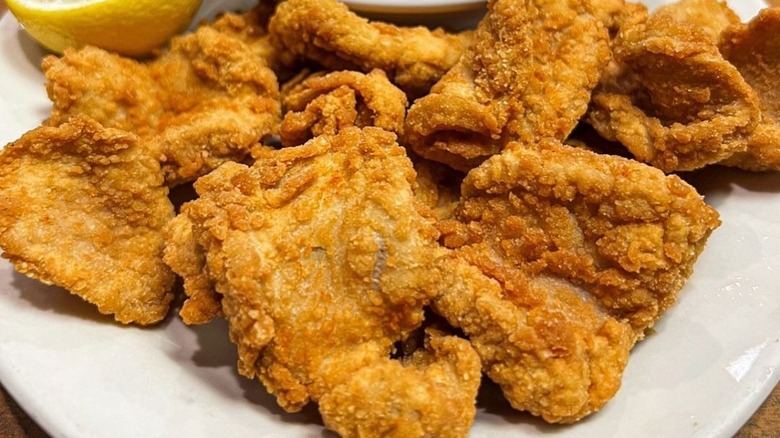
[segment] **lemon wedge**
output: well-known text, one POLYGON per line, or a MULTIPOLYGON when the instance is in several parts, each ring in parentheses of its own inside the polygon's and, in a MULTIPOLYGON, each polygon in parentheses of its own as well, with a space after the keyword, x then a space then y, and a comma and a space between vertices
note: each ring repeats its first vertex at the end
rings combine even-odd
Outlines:
POLYGON ((171 37, 187 28, 201 4, 200 0, 7 0, 7 6, 23 27, 34 39, 53 52, 60 53, 66 48, 92 45, 127 56, 141 56, 162 45, 171 37))

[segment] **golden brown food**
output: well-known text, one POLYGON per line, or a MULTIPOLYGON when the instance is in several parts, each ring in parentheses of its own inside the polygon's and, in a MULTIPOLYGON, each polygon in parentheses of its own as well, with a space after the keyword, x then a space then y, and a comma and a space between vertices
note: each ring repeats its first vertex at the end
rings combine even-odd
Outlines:
POLYGON ((179 311, 179 315, 185 324, 192 325, 209 323, 213 318, 221 315, 220 295, 216 292, 213 280, 209 277, 206 267, 205 253, 203 248, 199 245, 193 233, 192 223, 186 214, 179 214, 169 221, 162 230, 165 243, 163 255, 163 261, 167 265, 183 279, 183 287, 186 292, 187 297, 179 311))
MULTIPOLYGON (((465 253, 470 251, 456 250, 456 256, 443 263, 442 291, 434 301, 434 310, 454 326, 463 330, 480 357, 485 375, 498 384, 512 407, 539 416, 550 423, 572 423, 600 409, 619 389, 624 369, 635 338, 631 328, 625 323, 608 316, 586 294, 567 282, 541 278, 531 279, 513 265, 487 262, 479 265, 465 253)), ((488 254, 482 253, 479 257, 486 258, 488 254)))
POLYGON ((356 70, 366 72, 376 69, 382 69, 391 81, 413 98, 425 94, 436 81, 456 63, 468 42, 468 34, 453 35, 441 29, 431 30, 424 27, 400 27, 382 22, 370 21, 351 12, 347 6, 335 0, 287 0, 279 4, 269 23, 270 40, 281 51, 294 58, 301 57, 318 63, 329 70, 356 70))
POLYGON ((761 113, 759 122, 748 142, 747 151, 731 156, 722 163, 753 171, 780 170, 780 94, 780 77, 777 73, 780 66, 780 8, 763 9, 748 25, 737 25, 730 28, 722 35, 720 48, 725 58, 737 68, 742 76, 758 95, 761 113))
POLYGON ((121 57, 93 47, 66 51, 61 58, 51 56, 44 59, 43 66, 47 81, 47 92, 54 105, 48 124, 57 125, 78 114, 89 116, 107 127, 121 128, 139 135, 145 148, 156 158, 161 161, 167 184, 171 186, 191 181, 227 161, 239 161, 247 157, 251 148, 264 138, 276 132, 281 117, 277 82, 274 74, 248 46, 238 39, 205 26, 193 33, 172 39, 168 50, 153 61, 144 63, 121 57))
POLYGON ((609 34, 599 20, 602 16, 590 2, 583 0, 529 1, 495 0, 488 3, 488 13, 477 27, 472 45, 457 64, 432 89, 430 94, 416 101, 409 110, 405 131, 406 141, 420 156, 448 164, 456 169, 467 171, 501 150, 507 141, 531 142, 547 137, 564 140, 586 111, 591 92, 609 58, 609 34))
POLYGON ((56 127, 39 127, 5 147, 0 154, 0 243, 4 257, 10 260, 18 271, 45 283, 58 285, 94 304, 101 313, 113 315, 116 320, 125 323, 151 324, 163 320, 172 299, 173 273, 161 261, 163 247, 162 228, 173 215, 173 208, 167 197, 168 190, 164 185, 159 163, 143 151, 137 136, 120 130, 104 128, 92 120, 77 117, 56 127))
POLYGON ((275 8, 275 0, 260 0, 255 7, 245 12, 228 12, 218 17, 214 22, 204 24, 213 29, 230 36, 239 39, 247 45, 257 57, 261 58, 278 76, 286 78, 293 75, 297 66, 289 61, 270 41, 270 37, 268 33, 268 22, 275 8))
POLYGON ((443 164, 420 157, 410 152, 410 158, 413 163, 416 174, 416 185, 414 189, 415 195, 424 206, 428 208, 437 221, 452 217, 453 212, 460 198, 460 185, 464 175, 443 164))
POLYGON ((632 345, 674 303, 710 233, 719 225, 718 215, 693 188, 675 176, 665 176, 661 171, 634 161, 561 145, 553 140, 532 147, 512 142, 502 154, 491 158, 468 174, 462 185, 462 197, 453 219, 440 224, 444 245, 454 250, 453 274, 443 274, 443 293, 433 302, 436 311, 467 334, 480 355, 486 375, 499 384, 512 405, 554 422, 573 422, 601 408, 616 392, 632 345))
POLYGON ((458 221, 471 225, 443 237, 448 245, 466 238, 472 240, 486 232, 509 239, 503 246, 513 264, 529 269, 534 275, 550 275, 564 279, 588 291, 610 315, 629 322, 640 337, 674 302, 710 234, 720 223, 717 212, 705 202, 695 189, 676 176, 667 176, 652 167, 616 156, 603 155, 546 141, 535 147, 512 144, 510 150, 471 172, 463 182, 461 202, 455 214, 458 221))
POLYGON ((741 21, 737 14, 730 8, 725 0, 678 0, 662 8, 668 16, 681 23, 685 23, 703 33, 713 41, 717 43, 722 32, 729 26, 741 24, 741 21))
MULTIPOLYGON (((343 437, 423 437, 454 438, 467 437, 476 412, 475 400, 481 379, 481 364, 478 356, 467 340, 430 332, 426 342, 426 349, 417 350, 408 358, 402 361, 383 359, 356 370, 339 385, 328 392, 320 399, 319 404, 325 426, 343 437)), ((338 373, 343 373, 341 363, 331 363, 338 373)))
POLYGON ((226 163, 194 184, 200 198, 184 205, 181 212, 191 221, 193 236, 205 253, 205 269, 221 295, 221 308, 229 324, 231 340, 239 347, 239 371, 247 377, 258 377, 286 411, 297 411, 310 400, 318 400, 333 382, 316 383, 321 362, 335 354, 346 354, 367 342, 377 345, 376 361, 389 355, 394 343, 407 337, 422 322, 423 308, 435 292, 433 285, 438 277, 432 261, 440 253, 433 221, 422 216, 413 192, 414 172, 403 148, 397 145, 392 134, 378 128, 349 128, 334 135, 321 135, 302 146, 273 150, 264 148, 251 168, 237 163, 226 163))
POLYGON ((313 74, 284 90, 283 107, 286 112, 280 129, 280 136, 283 145, 288 146, 300 145, 312 138, 322 134, 334 134, 345 127, 352 126, 362 127, 373 126, 401 135, 403 128, 407 103, 406 95, 389 81, 383 70, 373 70, 367 74, 353 71, 322 72, 313 74))
MULTIPOLYGON (((690 10, 702 0, 696 0, 660 7, 650 18, 645 14, 635 14, 622 26, 614 46, 614 61, 605 73, 593 97, 587 120, 607 139, 620 142, 640 161, 648 163, 667 172, 695 169, 718 162, 746 149, 748 139, 755 128, 759 115, 758 98, 736 69, 721 56, 711 34, 722 25, 701 29, 702 18, 690 10)), ((721 7, 712 12, 724 12, 721 7)))

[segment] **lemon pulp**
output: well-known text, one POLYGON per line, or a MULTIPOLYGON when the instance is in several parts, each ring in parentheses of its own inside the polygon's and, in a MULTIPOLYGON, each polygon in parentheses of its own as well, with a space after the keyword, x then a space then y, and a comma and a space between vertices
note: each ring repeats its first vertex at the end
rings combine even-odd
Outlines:
POLYGON ((49 50, 60 53, 66 48, 92 45, 128 56, 141 56, 164 44, 170 37, 187 28, 201 4, 201 0, 131 0, 7 0, 8 8, 30 35, 49 50))

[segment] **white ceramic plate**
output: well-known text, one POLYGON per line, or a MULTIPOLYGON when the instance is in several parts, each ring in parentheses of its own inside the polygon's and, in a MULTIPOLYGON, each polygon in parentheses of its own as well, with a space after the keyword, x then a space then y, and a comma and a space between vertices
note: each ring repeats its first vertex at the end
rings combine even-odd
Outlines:
MULTIPOLYGON (((300 437, 325 436, 314 407, 296 415, 284 414, 258 382, 245 379, 235 373, 236 356, 222 321, 190 329, 173 316, 157 328, 122 327, 97 314, 91 306, 57 288, 45 286, 16 273, 7 262, 0 263, 0 380, 28 413, 55 437, 300 437)), ((697 174, 691 179, 722 214, 723 226, 714 233, 678 303, 657 326, 657 333, 635 347, 620 392, 602 411, 573 426, 548 426, 526 415, 508 410, 494 386, 484 386, 479 399, 479 410, 472 437, 559 435, 574 437, 650 437, 729 436, 745 422, 780 379, 780 265, 780 174, 750 174, 732 170, 712 169, 697 174)), ((7 14, 0 22, 0 145, 12 141, 41 122, 50 110, 38 65, 42 53, 7 14)), ((750 18, 763 3, 741 0, 733 4, 744 18, 750 18)))

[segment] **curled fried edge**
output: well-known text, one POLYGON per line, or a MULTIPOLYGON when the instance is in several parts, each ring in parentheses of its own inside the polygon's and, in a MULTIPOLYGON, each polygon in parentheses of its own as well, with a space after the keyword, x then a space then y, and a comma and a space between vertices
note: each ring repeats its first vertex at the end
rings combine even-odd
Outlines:
POLYGON ((749 137, 757 125, 759 114, 758 98, 734 66, 723 58, 712 36, 734 20, 733 12, 717 1, 686 0, 659 8, 650 17, 646 12, 634 14, 623 24, 614 45, 614 57, 594 94, 586 120, 605 138, 622 143, 637 160, 653 165, 666 172, 692 170, 721 161, 746 150, 749 137), (699 6, 712 3, 707 13, 720 18, 711 18, 708 26, 701 27, 702 13, 697 13, 699 6))
POLYGON ((780 63, 780 8, 768 8, 763 10, 747 25, 739 24, 727 28, 721 36, 720 49, 726 59, 734 65, 757 94, 761 111, 759 123, 749 139, 746 151, 735 154, 721 163, 753 171, 780 170, 780 100, 777 95, 777 91, 780 87, 780 78, 777 74, 780 63))
POLYGON ((366 74, 354 71, 323 72, 311 74, 304 79, 283 90, 283 106, 286 113, 282 122, 280 135, 283 146, 293 146, 302 144, 312 138, 322 134, 334 134, 344 127, 353 126, 361 127, 374 126, 399 135, 402 133, 407 103, 406 95, 389 81, 382 70, 373 70, 366 74))
POLYGON ((533 142, 540 138, 565 139, 586 111, 592 90, 609 58, 609 35, 601 20, 606 19, 606 12, 596 8, 587 0, 522 1, 514 0, 493 0, 488 3, 488 12, 476 29, 471 46, 456 65, 433 87, 430 94, 416 101, 409 110, 405 130, 405 141, 417 153, 426 158, 442 162, 462 171, 467 171, 501 150, 508 141, 533 142))
POLYGON ((469 39, 468 33, 451 34, 441 29, 430 30, 424 27, 401 27, 377 21, 370 21, 351 12, 346 5, 336 0, 288 0, 279 4, 269 23, 271 42, 280 50, 292 57, 301 57, 318 63, 329 70, 356 70, 366 72, 376 69, 384 70, 391 81, 413 98, 424 95, 437 80, 458 61, 469 39))
POLYGON ((138 134, 148 153, 161 162, 167 185, 173 186, 194 180, 226 161, 239 161, 249 156, 251 148, 264 138, 276 132, 281 118, 281 109, 277 79, 272 70, 240 39, 206 26, 199 27, 194 33, 174 38, 165 52, 153 60, 142 62, 118 56, 94 47, 66 51, 62 57, 48 56, 43 62, 47 91, 54 107, 47 124, 58 125, 74 115, 85 115, 108 127, 123 129, 138 134))

